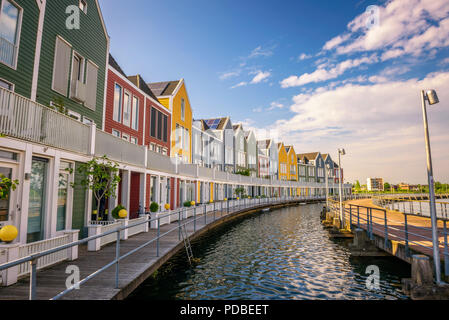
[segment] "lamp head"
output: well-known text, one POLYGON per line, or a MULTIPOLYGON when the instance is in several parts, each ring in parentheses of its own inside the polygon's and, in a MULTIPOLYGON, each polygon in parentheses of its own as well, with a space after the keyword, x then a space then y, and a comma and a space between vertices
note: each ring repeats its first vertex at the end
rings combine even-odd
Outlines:
POLYGON ((435 90, 427 90, 425 93, 426 98, 430 105, 438 104, 439 102, 439 100, 437 94, 435 90))
POLYGON ((346 154, 345 149, 339 149, 338 151, 341 155, 345 155, 346 154))

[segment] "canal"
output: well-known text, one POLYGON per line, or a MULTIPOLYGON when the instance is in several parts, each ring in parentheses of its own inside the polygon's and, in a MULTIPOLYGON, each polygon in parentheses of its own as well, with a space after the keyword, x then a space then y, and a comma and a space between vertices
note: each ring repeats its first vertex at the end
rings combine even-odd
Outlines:
POLYGON ((351 300, 386 299, 409 299, 401 292, 401 279, 410 277, 410 266, 394 257, 374 258, 352 258, 344 242, 331 240, 320 222, 320 211, 323 205, 308 205, 281 209, 269 212, 253 214, 222 226, 202 237, 193 243, 193 252, 198 261, 191 269, 183 251, 177 254, 148 279, 127 298, 131 300, 168 300, 176 299, 189 300, 230 300, 339 299, 351 300), (366 285, 367 276, 366 269, 372 265, 378 266, 380 271, 380 289, 369 290, 366 285))

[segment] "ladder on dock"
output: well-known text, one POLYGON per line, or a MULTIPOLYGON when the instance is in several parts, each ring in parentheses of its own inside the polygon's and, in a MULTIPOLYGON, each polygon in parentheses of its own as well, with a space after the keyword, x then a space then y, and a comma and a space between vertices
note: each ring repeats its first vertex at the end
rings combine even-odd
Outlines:
POLYGON ((186 225, 184 223, 181 227, 181 233, 184 244, 186 251, 187 255, 190 265, 192 265, 193 258, 194 258, 192 250, 191 245, 188 234, 186 229, 186 225))

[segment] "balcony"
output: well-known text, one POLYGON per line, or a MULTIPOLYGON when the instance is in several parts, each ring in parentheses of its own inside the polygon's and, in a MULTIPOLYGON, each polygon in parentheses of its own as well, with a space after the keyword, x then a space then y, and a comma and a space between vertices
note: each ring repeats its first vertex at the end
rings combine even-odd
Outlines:
POLYGON ((16 45, 10 42, 4 38, 0 36, 0 62, 1 62, 13 68, 17 67, 16 66, 16 61, 17 49, 18 49, 16 45))
POLYGON ((88 154, 89 150, 90 136, 90 127, 67 116, 49 108, 39 104, 5 89, 0 88, 0 132, 11 137, 84 154, 88 154))
MULTIPOLYGON (((113 160, 126 163, 143 167, 145 166, 145 147, 134 144, 121 139, 97 129, 96 133, 95 146, 95 155, 99 157, 106 155, 109 158, 113 160)), ((165 160, 168 157, 164 156, 165 160)))

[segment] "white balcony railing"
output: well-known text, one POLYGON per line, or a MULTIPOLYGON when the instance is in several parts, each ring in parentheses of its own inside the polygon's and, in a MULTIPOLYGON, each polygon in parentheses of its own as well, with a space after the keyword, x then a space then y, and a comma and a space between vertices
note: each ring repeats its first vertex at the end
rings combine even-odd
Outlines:
POLYGON ((88 154, 90 140, 90 127, 56 111, 32 101, 6 89, 0 88, 0 132, 8 136, 55 147, 72 151, 88 154))
POLYGON ((15 62, 17 50, 17 46, 0 36, 0 62, 1 62, 8 65, 8 66, 15 67, 16 61, 15 62))

